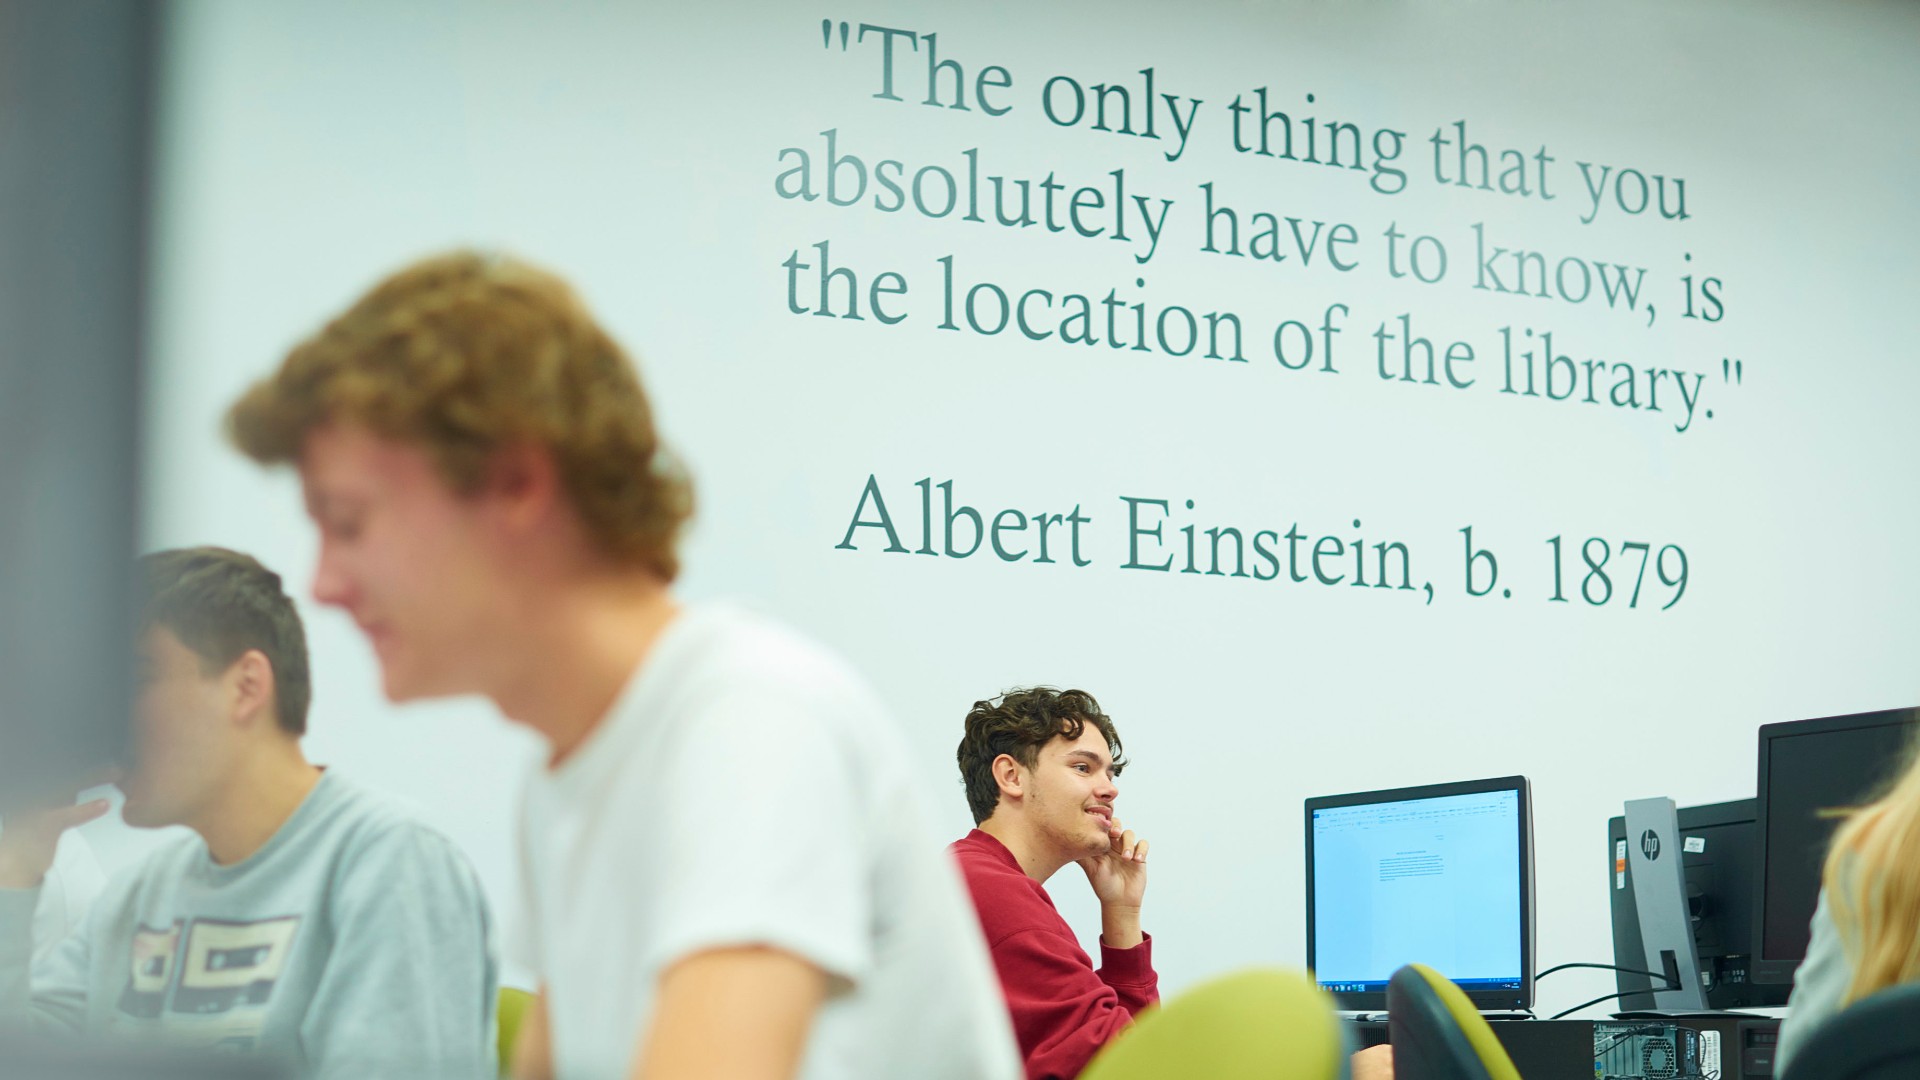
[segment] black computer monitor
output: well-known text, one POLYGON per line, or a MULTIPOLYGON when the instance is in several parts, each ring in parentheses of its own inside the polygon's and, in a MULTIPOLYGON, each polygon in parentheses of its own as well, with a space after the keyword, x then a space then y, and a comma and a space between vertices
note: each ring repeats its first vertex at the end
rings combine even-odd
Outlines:
POLYGON ((1483 1010, 1525 1010, 1533 1003, 1534 891, 1530 786, 1526 778, 1518 776, 1311 798, 1305 801, 1307 961, 1317 980, 1345 1010, 1383 1010, 1389 976, 1404 964, 1422 962, 1453 981, 1483 1010))
POLYGON ((1899 709, 1764 725, 1760 728, 1756 812, 1760 868, 1755 885, 1753 982, 1789 985, 1808 948, 1810 921, 1817 903, 1822 865, 1837 819, 1822 812, 1859 805, 1875 796, 1906 765, 1915 736, 1916 709, 1899 709))
MULTIPOLYGON (((1689 914, 1709 1009, 1726 1010, 1786 1004, 1790 985, 1752 983, 1753 894, 1758 858, 1755 799, 1749 799, 1677 809, 1689 914)), ((1627 842, 1624 815, 1608 820, 1608 875, 1615 966, 1644 970, 1646 961, 1631 870, 1624 846, 1627 842)), ((1656 1009, 1650 977, 1622 972, 1615 974, 1623 1011, 1656 1009)))

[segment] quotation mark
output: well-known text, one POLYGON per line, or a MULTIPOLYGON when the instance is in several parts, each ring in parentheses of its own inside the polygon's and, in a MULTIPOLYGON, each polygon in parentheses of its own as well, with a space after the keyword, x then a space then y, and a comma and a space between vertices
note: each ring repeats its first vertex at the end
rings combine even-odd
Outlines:
MULTIPOLYGON (((832 19, 822 19, 823 48, 831 48, 833 32, 835 25, 832 19)), ((838 25, 840 47, 843 52, 847 50, 850 30, 849 24, 842 20, 838 25)))
MULTIPOLYGON (((1743 381, 1743 360, 1723 357, 1722 364, 1723 381, 1735 385, 1741 385, 1743 381)), ((1704 416, 1708 419, 1712 419, 1714 415, 1712 409, 1707 409, 1704 416)))

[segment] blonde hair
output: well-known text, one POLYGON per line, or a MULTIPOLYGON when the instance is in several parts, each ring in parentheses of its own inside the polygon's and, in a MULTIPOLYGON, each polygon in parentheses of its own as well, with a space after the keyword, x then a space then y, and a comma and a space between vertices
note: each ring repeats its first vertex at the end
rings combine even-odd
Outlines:
POLYGON ((650 407, 632 363, 561 278, 515 259, 460 250, 418 262, 390 276, 287 355, 277 372, 252 386, 227 414, 228 434, 242 451, 260 463, 296 462, 309 431, 326 424, 346 421, 423 449, 455 492, 477 491, 490 456, 506 444, 531 441, 550 450, 569 500, 599 547, 607 554, 672 580, 678 572, 676 538, 692 510, 692 484, 657 437, 650 407))
POLYGON ((1920 759, 1909 755, 1909 765, 1882 796, 1865 806, 1845 813, 1847 818, 1835 833, 1823 870, 1823 882, 1833 920, 1853 964, 1853 976, 1842 1003, 1848 1005, 1877 991, 1920 978, 1920 759))

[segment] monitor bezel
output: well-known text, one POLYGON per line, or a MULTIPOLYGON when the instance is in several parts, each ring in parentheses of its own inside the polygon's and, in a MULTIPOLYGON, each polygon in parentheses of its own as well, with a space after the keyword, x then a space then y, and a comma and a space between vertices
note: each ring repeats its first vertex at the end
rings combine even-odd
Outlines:
POLYGON ((1753 935, 1749 976, 1751 982, 1758 984, 1791 984, 1804 956, 1791 958, 1769 957, 1764 951, 1766 919, 1767 886, 1769 875, 1769 823, 1770 811, 1768 795, 1770 749, 1773 740, 1783 737, 1794 737, 1865 728, 1920 724, 1920 707, 1903 707, 1764 724, 1758 730, 1756 747, 1757 773, 1755 795, 1756 841, 1757 846, 1753 906, 1753 935))
MULTIPOLYGON (((1517 794, 1521 900, 1520 919, 1521 985, 1517 991, 1508 989, 1486 990, 1461 987, 1475 1007, 1487 1011, 1531 1009, 1534 999, 1535 927, 1535 864, 1530 780, 1518 775, 1314 797, 1304 800, 1306 947, 1308 968, 1317 982, 1313 814, 1316 810, 1514 790, 1517 794)), ((1326 989, 1342 1011, 1377 1011, 1386 1008, 1385 990, 1345 991, 1326 989)))

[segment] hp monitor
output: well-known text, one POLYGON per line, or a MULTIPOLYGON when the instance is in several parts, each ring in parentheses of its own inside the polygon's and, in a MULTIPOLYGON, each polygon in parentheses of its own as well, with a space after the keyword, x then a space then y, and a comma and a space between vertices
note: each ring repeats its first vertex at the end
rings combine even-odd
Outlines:
MULTIPOLYGON (((1680 808, 1677 813, 1682 842, 1682 861, 1690 921, 1708 1009, 1729 1010, 1786 1004, 1789 986, 1754 984, 1750 972, 1754 921, 1753 900, 1758 854, 1754 799, 1680 808)), ((1607 863, 1615 966, 1644 969, 1644 951, 1623 815, 1608 820, 1607 863)), ((1644 975, 1617 972, 1617 988, 1623 995, 1619 1009, 1626 1011, 1655 1009, 1652 980, 1644 975)))

